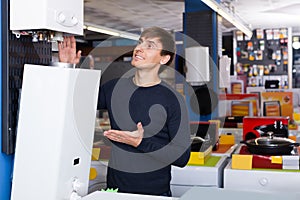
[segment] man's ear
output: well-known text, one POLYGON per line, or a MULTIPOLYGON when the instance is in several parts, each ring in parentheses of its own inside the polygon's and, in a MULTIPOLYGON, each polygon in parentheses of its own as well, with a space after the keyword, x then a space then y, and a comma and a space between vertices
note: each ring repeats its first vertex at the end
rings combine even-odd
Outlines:
POLYGON ((170 55, 166 55, 162 56, 162 57, 160 61, 160 64, 163 65, 167 63, 170 59, 171 58, 170 55))

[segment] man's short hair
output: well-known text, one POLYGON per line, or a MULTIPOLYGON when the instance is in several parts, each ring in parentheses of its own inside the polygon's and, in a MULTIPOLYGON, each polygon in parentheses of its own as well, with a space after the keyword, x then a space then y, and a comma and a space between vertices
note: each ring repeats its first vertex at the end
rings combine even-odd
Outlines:
POLYGON ((172 62, 173 61, 176 49, 175 42, 173 36, 167 31, 159 27, 151 27, 146 29, 142 32, 141 37, 150 38, 155 38, 155 37, 159 38, 159 39, 162 44, 163 49, 161 50, 161 54, 162 56, 166 55, 170 55, 170 59, 166 64, 166 65, 170 65, 172 62))

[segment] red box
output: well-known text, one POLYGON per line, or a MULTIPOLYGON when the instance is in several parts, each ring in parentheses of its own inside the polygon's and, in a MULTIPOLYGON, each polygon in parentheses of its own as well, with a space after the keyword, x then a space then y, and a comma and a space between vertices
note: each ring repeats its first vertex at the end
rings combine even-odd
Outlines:
POLYGON ((289 117, 244 117, 243 120, 243 140, 245 141, 251 139, 252 139, 263 136, 268 136, 267 132, 273 132, 273 135, 277 137, 288 137, 288 131, 289 117))
POLYGON ((244 145, 242 145, 240 150, 239 154, 244 155, 253 155, 252 160, 252 168, 260 168, 277 169, 282 169, 282 163, 272 163, 272 159, 271 156, 265 155, 260 155, 252 154, 248 151, 248 147, 244 145))

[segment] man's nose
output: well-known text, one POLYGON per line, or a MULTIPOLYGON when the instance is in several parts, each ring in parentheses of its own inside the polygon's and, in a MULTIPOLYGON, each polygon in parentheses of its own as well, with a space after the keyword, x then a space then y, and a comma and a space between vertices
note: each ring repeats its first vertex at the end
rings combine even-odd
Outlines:
POLYGON ((143 43, 139 44, 137 44, 135 48, 136 52, 137 50, 141 51, 145 48, 144 47, 143 43))

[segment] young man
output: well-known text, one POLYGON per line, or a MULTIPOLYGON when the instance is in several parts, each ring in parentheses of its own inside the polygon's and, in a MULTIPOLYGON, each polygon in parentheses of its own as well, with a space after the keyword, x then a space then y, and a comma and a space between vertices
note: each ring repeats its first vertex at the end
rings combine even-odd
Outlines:
MULTIPOLYGON (((152 27, 147 29, 142 33, 138 43, 134 50, 131 63, 135 70, 134 76, 115 79, 108 82, 101 86, 98 107, 101 109, 107 109, 109 114, 110 121, 112 129, 104 132, 104 136, 112 141, 112 147, 107 174, 107 188, 114 188, 121 192, 167 196, 171 196, 170 186, 171 174, 171 165, 182 167, 186 165, 189 159, 190 151, 190 133, 188 115, 186 105, 183 97, 166 83, 159 78, 159 71, 162 65, 170 65, 173 59, 175 50, 175 43, 173 37, 166 30, 156 27, 152 27)), ((76 53, 76 44, 74 38, 65 38, 65 42, 59 45, 59 51, 60 61, 65 62, 77 63, 80 57, 80 52, 76 53)))

